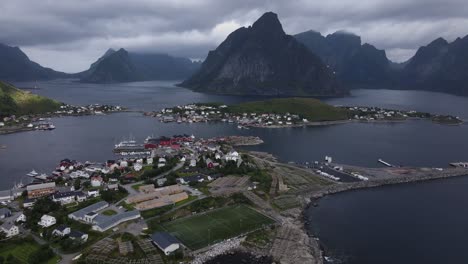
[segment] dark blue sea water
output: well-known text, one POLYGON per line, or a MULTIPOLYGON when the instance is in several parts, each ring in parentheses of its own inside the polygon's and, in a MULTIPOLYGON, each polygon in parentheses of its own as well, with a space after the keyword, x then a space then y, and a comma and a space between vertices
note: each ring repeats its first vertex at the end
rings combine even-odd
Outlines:
MULTIPOLYGON (((148 135, 194 134, 199 137, 207 137, 227 135, 254 135, 262 138, 266 144, 248 148, 272 153, 285 161, 312 161, 321 159, 326 155, 332 155, 337 162, 367 166, 380 166, 376 159, 381 158, 395 164, 436 167, 444 167, 454 161, 468 161, 468 125, 450 126, 434 124, 428 121, 415 121, 379 124, 353 123, 329 126, 300 128, 238 130, 235 125, 223 124, 163 124, 137 113, 121 113, 112 115, 56 118, 52 120, 58 129, 48 132, 28 132, 0 136, 0 145, 6 145, 7 149, 0 149, 0 189, 6 189, 18 180, 27 181, 26 173, 33 169, 42 172, 50 172, 61 159, 66 158, 101 162, 113 157, 112 150, 114 144, 130 136, 142 141, 148 135)), ((325 198, 317 209, 309 211, 307 216, 315 222, 311 230, 316 232, 333 254, 346 257, 350 263, 468 263, 462 249, 467 245, 468 209, 468 178, 462 178, 414 185, 402 185, 340 194, 325 198)), ((197 93, 174 86, 174 82, 144 82, 106 85, 84 84, 61 80, 38 83, 39 89, 32 91, 71 104, 89 104, 94 103, 119 105, 138 110, 158 110, 164 107, 195 102, 222 102, 226 104, 260 99, 256 97, 217 96, 197 93)), ((375 106, 398 109, 426 111, 435 113, 456 115, 468 121, 468 98, 429 92, 378 90, 355 90, 350 97, 325 99, 328 103, 336 105, 352 105, 375 106)), ((36 83, 16 83, 20 87, 33 87, 36 83)))
POLYGON ((327 254, 335 259, 335 263, 364 264, 392 264, 396 263, 407 264, 423 263, 428 264, 453 263, 468 263, 468 252, 465 248, 468 244, 468 177, 456 178, 409 184, 382 187, 341 193, 323 198, 319 203, 319 207, 310 207, 306 212, 306 217, 309 221, 308 229, 317 235, 325 246, 327 254))

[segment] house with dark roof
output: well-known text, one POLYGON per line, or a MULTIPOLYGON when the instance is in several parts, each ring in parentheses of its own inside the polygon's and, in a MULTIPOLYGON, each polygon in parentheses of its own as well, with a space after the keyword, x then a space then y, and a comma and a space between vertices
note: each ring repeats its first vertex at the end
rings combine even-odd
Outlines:
POLYGON ((19 233, 19 227, 14 224, 10 222, 5 222, 7 223, 3 223, 0 227, 0 231, 1 231, 6 234, 5 235, 7 238, 18 235, 19 233))
POLYGON ((0 219, 3 219, 11 216, 11 211, 7 208, 0 208, 0 219))
POLYGON ((72 230, 69 235, 69 238, 73 240, 81 240, 83 243, 87 241, 88 237, 88 234, 84 233, 80 231, 74 230, 72 230))
POLYGON ((180 242, 175 237, 170 234, 166 232, 157 232, 153 234, 152 233, 151 238, 153 243, 167 255, 168 255, 177 250, 180 248, 180 242))
POLYGON ((184 184, 188 184, 192 182, 203 182, 205 179, 204 175, 198 174, 196 175, 188 176, 179 178, 177 179, 179 183, 184 184))
POLYGON ((69 235, 71 231, 70 227, 68 227, 64 225, 61 225, 59 226, 53 230, 52 234, 56 236, 64 237, 65 235, 69 235))

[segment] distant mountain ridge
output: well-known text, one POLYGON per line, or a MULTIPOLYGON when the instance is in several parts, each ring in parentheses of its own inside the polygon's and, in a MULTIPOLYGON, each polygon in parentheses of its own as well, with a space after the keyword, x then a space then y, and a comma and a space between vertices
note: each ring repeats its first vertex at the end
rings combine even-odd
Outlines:
POLYGON ((166 54, 145 54, 131 53, 122 48, 116 51, 110 48, 102 57, 92 64, 88 70, 77 74, 81 82, 99 83, 131 82, 136 81, 159 80, 174 80, 187 78, 199 67, 200 63, 192 61, 186 58, 173 57, 166 54))
POLYGON ((383 86, 388 86, 394 83, 394 72, 391 66, 392 62, 388 59, 384 50, 380 50, 367 43, 361 45, 361 37, 344 31, 340 31, 330 34, 325 37, 318 32, 312 30, 297 34, 294 37, 311 51, 316 54, 331 68, 336 72, 337 78, 345 84, 351 86, 372 86, 376 85, 383 86))
POLYGON ((200 69, 191 77, 179 85, 196 91, 220 94, 284 96, 328 96, 343 95, 348 93, 347 89, 339 85, 333 73, 323 64, 321 60, 293 37, 285 34, 276 14, 268 11, 258 19, 252 26, 247 28, 243 27, 234 31, 214 50, 209 52, 200 69))
POLYGON ((400 77, 402 87, 406 89, 417 89, 444 92, 467 96, 468 94, 468 35, 462 38, 458 38, 454 41, 450 43, 442 38, 438 38, 426 46, 420 47, 414 56, 406 63, 400 77))
POLYGON ((4 44, 0 44, 0 80, 11 81, 26 81, 45 80, 61 78, 66 78, 70 75, 62 72, 55 71, 49 68, 43 67, 37 63, 30 60, 26 54, 18 47, 12 47, 4 44))

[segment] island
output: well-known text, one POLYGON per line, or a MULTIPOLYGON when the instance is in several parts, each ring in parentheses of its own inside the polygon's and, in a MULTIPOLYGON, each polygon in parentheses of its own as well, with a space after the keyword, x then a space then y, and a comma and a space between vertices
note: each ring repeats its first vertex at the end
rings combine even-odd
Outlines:
POLYGON ((266 100, 227 105, 219 103, 197 103, 166 108, 159 111, 143 113, 147 116, 157 117, 162 122, 166 123, 170 122, 185 123, 208 122, 225 122, 238 124, 239 128, 247 129, 251 127, 270 128, 276 128, 340 124, 350 122, 388 122, 403 121, 411 119, 425 119, 442 124, 460 124, 464 121, 457 117, 448 115, 437 115, 413 110, 409 111, 387 109, 376 107, 342 106, 333 106, 312 98, 296 98, 278 98, 266 100))
POLYGON ((18 132, 36 130, 51 130, 56 129, 54 125, 46 121, 52 117, 68 116, 97 115, 116 112, 125 111, 126 109, 120 106, 102 105, 97 104, 84 106, 76 106, 67 104, 42 96, 34 94, 30 92, 19 89, 10 84, 0 81, 0 135, 18 132))

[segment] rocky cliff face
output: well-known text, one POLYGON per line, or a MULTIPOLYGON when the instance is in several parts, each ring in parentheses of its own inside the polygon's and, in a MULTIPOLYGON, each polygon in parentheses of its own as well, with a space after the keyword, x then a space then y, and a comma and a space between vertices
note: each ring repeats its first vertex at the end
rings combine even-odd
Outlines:
POLYGON ((350 86, 367 86, 382 85, 386 86, 393 83, 394 73, 391 67, 391 63, 387 58, 384 50, 379 50, 369 44, 361 45, 361 38, 353 34, 345 32, 337 32, 323 37, 320 33, 313 31, 308 31, 295 35, 295 38, 306 46, 311 51, 316 54, 331 68, 335 71, 339 80, 350 86))
POLYGON ((459 38, 450 44, 444 38, 438 38, 426 46, 419 48, 415 55, 406 63, 402 73, 401 80, 402 86, 408 89, 420 89, 438 91, 452 93, 462 95, 468 95, 468 35, 463 38, 459 38))
POLYGON ((196 91, 223 94, 254 95, 285 95, 308 96, 314 95, 318 96, 341 95, 346 94, 347 90, 338 84, 333 73, 323 64, 321 60, 291 36, 285 34, 276 14, 270 12, 265 14, 250 27, 246 28, 240 28, 229 35, 226 40, 219 45, 216 50, 211 51, 199 70, 190 78, 183 82, 181 86, 190 88, 196 91))
POLYGON ((165 54, 144 54, 130 53, 123 49, 116 51, 110 49, 104 55, 91 65, 89 70, 76 74, 82 82, 97 83, 110 83, 138 81, 157 80, 177 80, 183 79, 191 75, 199 67, 200 63, 188 60, 190 59, 173 57, 165 54))
POLYGON ((45 80, 59 78, 64 78, 68 77, 68 74, 62 72, 58 72, 53 70, 49 68, 42 67, 42 66, 30 60, 26 54, 17 47, 13 47, 2 44, 0 44, 0 80, 13 81, 26 81, 45 80))

